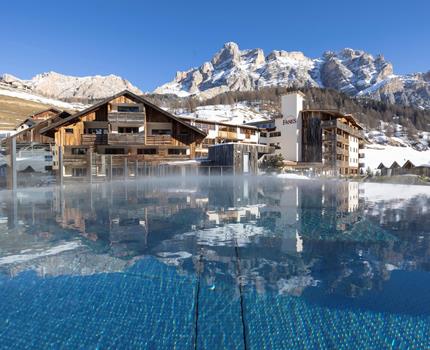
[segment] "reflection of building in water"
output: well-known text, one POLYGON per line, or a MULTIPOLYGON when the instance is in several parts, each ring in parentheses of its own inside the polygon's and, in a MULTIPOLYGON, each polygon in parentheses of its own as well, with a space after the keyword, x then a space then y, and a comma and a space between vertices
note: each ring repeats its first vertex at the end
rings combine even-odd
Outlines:
POLYGON ((380 288, 393 269, 427 267, 430 253, 430 238, 427 233, 430 222, 429 198, 417 196, 405 202, 406 207, 400 206, 398 201, 374 201, 364 209, 358 198, 358 185, 345 182, 287 182, 276 180, 246 179, 229 181, 210 179, 197 183, 123 183, 86 187, 37 191, 18 191, 18 195, 4 200, 0 207, 0 271, 11 274, 34 268, 40 275, 77 274, 122 271, 142 256, 149 255, 175 267, 178 272, 196 274, 196 265, 200 266, 202 278, 214 284, 237 283, 239 272, 244 282, 262 292, 270 289, 283 293, 298 295, 306 288, 317 284, 329 292, 335 291, 351 296, 359 295, 370 289, 380 288), (422 232, 414 236, 410 232, 422 232))
POLYGON ((281 243, 282 251, 286 253, 301 252, 303 248, 302 240, 298 231, 300 218, 299 213, 299 190, 297 184, 290 184, 282 188, 277 191, 264 193, 270 197, 271 201, 267 206, 261 209, 262 222, 269 226, 274 233, 280 235, 282 241, 281 243))
POLYGON ((225 210, 219 211, 212 211, 210 210, 206 212, 207 217, 209 222, 217 225, 221 224, 232 223, 239 223, 244 221, 255 220, 260 218, 260 205, 255 205, 253 206, 252 205, 248 206, 235 208, 229 208, 225 210))

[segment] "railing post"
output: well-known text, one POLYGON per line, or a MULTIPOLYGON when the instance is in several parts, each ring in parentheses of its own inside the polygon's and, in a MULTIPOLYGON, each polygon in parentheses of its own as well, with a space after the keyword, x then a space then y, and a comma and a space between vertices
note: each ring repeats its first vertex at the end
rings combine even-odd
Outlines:
POLYGON ((90 184, 92 184, 92 162, 93 156, 92 158, 92 153, 91 148, 88 155, 88 161, 87 159, 88 163, 87 168, 89 171, 89 176, 88 176, 90 184))
POLYGON ((127 157, 124 157, 124 179, 127 180, 128 178, 128 168, 127 157))
POLYGON ((58 177, 60 186, 63 186, 64 181, 63 164, 63 154, 62 147, 60 146, 58 146, 58 177))
POLYGON ((17 189, 17 174, 16 153, 16 138, 12 136, 9 141, 9 157, 8 172, 7 177, 8 189, 10 189, 14 191, 17 189))
POLYGON ((135 179, 137 179, 138 175, 138 161, 136 158, 135 165, 135 179))

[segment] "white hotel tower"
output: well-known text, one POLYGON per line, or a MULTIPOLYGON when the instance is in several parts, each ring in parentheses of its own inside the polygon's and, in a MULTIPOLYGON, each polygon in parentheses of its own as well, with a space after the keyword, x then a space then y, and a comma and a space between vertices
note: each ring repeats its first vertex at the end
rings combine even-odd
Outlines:
POLYGON ((359 173, 359 146, 362 139, 361 127, 352 115, 329 109, 304 109, 305 94, 298 92, 292 92, 281 97, 281 106, 282 116, 270 122, 261 122, 252 124, 261 128, 260 143, 274 146, 277 154, 281 154, 290 165, 297 168, 311 168, 328 175, 355 175, 359 173))

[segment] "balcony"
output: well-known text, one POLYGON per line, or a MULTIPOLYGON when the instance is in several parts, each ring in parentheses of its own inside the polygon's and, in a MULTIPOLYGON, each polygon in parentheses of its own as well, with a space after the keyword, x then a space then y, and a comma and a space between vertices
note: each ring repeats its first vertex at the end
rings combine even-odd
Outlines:
POLYGON ((363 136, 361 131, 353 128, 348 125, 341 122, 337 119, 335 120, 330 120, 322 121, 321 124, 321 128, 324 129, 337 128, 348 133, 353 136, 360 138, 364 137, 363 136))
POLYGON ((107 143, 110 145, 134 145, 134 144, 138 145, 145 144, 145 137, 144 133, 132 134, 114 134, 112 133, 107 135, 107 143))
POLYGON ((107 135, 105 134, 83 134, 82 137, 82 145, 88 146, 101 145, 106 145, 108 140, 107 135))
POLYGON ((108 113, 108 121, 111 123, 130 123, 139 124, 143 125, 145 121, 145 113, 143 112, 110 112, 112 113, 108 113))
POLYGON ((230 140, 237 140, 238 138, 238 136, 236 132, 222 131, 218 131, 218 137, 223 139, 230 140))
POLYGON ((150 135, 152 136, 147 136, 146 143, 148 145, 168 145, 172 144, 172 137, 169 135, 150 135))

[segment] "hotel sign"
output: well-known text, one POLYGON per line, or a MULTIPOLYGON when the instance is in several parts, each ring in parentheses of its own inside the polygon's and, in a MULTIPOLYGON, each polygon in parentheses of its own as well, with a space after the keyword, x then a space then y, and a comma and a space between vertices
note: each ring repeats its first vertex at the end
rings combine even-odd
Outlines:
POLYGON ((292 116, 287 116, 289 117, 285 117, 287 118, 283 120, 283 125, 288 125, 295 124, 297 123, 297 119, 296 118, 292 116))

